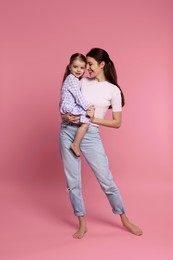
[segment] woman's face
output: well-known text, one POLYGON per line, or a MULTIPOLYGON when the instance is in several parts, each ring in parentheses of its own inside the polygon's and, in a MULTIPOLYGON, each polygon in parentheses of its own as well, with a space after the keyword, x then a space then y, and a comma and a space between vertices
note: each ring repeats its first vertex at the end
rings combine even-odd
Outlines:
POLYGON ((90 77, 91 78, 96 79, 94 78, 98 78, 102 75, 103 71, 103 65, 101 62, 100 64, 93 58, 88 56, 86 57, 87 61, 87 69, 89 73, 90 77))

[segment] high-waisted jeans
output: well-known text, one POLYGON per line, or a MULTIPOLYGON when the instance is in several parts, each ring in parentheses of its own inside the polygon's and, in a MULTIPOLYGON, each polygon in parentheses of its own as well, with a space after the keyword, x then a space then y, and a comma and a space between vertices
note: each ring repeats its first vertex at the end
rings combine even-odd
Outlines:
MULTIPOLYGON (((121 214, 125 213, 125 211, 120 193, 112 177, 108 164, 108 160, 103 147, 99 132, 99 128, 95 126, 89 126, 87 131, 81 142, 80 147, 83 154, 95 175, 102 189, 107 197, 110 204, 112 208, 113 213, 117 214, 121 214)), ((70 149, 70 146, 73 141, 79 126, 66 122, 61 123, 60 140, 60 150, 63 162, 65 175, 71 203, 76 216, 85 216, 85 208, 83 199, 82 195, 81 184, 81 162, 80 157, 76 157, 70 149)))

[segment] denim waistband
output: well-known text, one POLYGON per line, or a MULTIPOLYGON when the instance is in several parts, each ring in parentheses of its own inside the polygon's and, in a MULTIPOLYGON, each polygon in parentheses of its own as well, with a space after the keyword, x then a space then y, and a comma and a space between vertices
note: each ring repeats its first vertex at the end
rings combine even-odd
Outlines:
MULTIPOLYGON (((79 127, 82 125, 80 124, 72 123, 70 122, 62 121, 62 125, 63 124, 67 126, 70 126, 79 127)), ((100 127, 98 125, 94 124, 93 125, 92 123, 88 125, 91 127, 100 127)))
POLYGON ((80 124, 70 123, 72 122, 67 122, 63 121, 62 124, 69 126, 81 127, 80 126, 80 124))

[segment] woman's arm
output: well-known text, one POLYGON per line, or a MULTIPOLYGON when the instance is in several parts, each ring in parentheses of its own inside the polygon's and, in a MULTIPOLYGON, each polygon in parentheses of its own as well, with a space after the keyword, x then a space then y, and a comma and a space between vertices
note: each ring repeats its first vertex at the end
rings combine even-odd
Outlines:
POLYGON ((94 118, 92 119, 92 123, 104 126, 115 128, 119 128, 121 126, 122 116, 122 112, 112 112, 112 119, 104 119, 94 118))

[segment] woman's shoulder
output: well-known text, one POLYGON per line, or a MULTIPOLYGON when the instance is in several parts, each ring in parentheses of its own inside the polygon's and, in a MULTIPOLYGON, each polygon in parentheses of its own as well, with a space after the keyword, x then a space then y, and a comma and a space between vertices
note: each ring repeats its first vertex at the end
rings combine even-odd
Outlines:
POLYGON ((109 88, 113 91, 120 92, 120 89, 114 84, 107 81, 105 83, 108 87, 109 85, 109 88))

